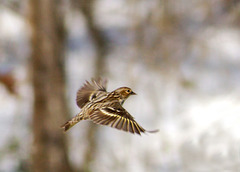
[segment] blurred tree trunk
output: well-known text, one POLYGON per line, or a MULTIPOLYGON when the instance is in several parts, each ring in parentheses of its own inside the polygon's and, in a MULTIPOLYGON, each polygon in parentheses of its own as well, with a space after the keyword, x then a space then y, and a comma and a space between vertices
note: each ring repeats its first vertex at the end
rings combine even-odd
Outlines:
POLYGON ((63 21, 63 14, 60 10, 61 0, 60 2, 48 0, 29 0, 30 12, 30 22, 32 30, 31 40, 32 52, 31 56, 32 64, 33 89, 35 97, 34 103, 33 122, 33 138, 32 161, 32 171, 37 172, 68 172, 72 171, 69 164, 67 153, 67 148, 65 136, 60 128, 60 125, 67 120, 68 111, 66 106, 67 104, 65 100, 65 94, 64 61, 65 33, 63 21))
POLYGON ((107 51, 107 46, 104 35, 103 35, 101 30, 96 24, 94 16, 94 10, 95 0, 78 0, 79 4, 79 8, 84 16, 86 21, 86 26, 88 30, 89 34, 92 39, 93 44, 95 48, 96 57, 95 66, 95 77, 101 76, 104 75, 105 71, 104 71, 106 67, 105 66, 105 58, 107 51))
MULTIPOLYGON (((107 46, 104 35, 103 35, 101 30, 96 24, 96 23, 94 15, 94 10, 95 0, 75 0, 74 3, 75 3, 75 7, 79 7, 78 8, 84 16, 85 18, 86 26, 90 36, 95 49, 96 58, 95 63, 95 69, 94 73, 95 77, 98 77, 104 75, 106 67, 105 63, 105 59, 107 51, 107 46)), ((88 126, 87 130, 87 134, 86 138, 88 142, 87 147, 85 151, 84 160, 82 171, 87 172, 91 171, 91 167, 90 165, 94 160, 95 156, 97 152, 97 130, 98 126, 95 124, 91 124, 91 122, 88 126)))

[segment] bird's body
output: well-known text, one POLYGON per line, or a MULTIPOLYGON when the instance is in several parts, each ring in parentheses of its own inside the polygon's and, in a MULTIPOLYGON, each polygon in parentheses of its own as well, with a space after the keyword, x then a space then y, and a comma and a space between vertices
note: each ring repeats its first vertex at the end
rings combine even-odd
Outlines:
MULTIPOLYGON (((83 87, 80 88, 78 92, 76 101, 78 106, 83 110, 74 117, 63 125, 62 128, 66 131, 77 123, 82 120, 86 120, 91 119, 94 123, 102 125, 106 125, 122 130, 129 132, 134 133, 141 135, 141 132, 145 132, 146 130, 142 128, 126 110, 122 106, 124 102, 130 95, 136 95, 130 88, 126 87, 121 87, 111 92, 106 92, 106 81, 100 80, 102 79, 94 80, 92 78, 92 83, 86 82, 83 87)), ((149 131, 152 132, 157 132, 155 131, 149 131)))

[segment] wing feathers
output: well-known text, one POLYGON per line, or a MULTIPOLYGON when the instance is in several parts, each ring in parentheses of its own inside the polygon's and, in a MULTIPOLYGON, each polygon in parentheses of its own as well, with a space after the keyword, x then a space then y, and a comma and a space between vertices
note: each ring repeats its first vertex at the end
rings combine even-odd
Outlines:
POLYGON ((135 133, 141 135, 141 133, 143 133, 147 131, 137 123, 134 119, 124 108, 120 107, 121 106, 120 103, 119 104, 120 106, 117 106, 115 109, 115 106, 101 108, 97 110, 92 114, 90 114, 90 119, 95 123, 103 125, 107 125, 117 129, 122 130, 128 132, 135 133))
POLYGON ((116 123, 119 119, 119 117, 115 117, 112 122, 111 127, 114 127, 114 129, 116 125, 115 125, 116 123))
POLYGON ((126 122, 126 118, 123 118, 122 130, 127 131, 128 131, 127 128, 126 122))
POLYGON ((137 126, 134 122, 132 122, 133 124, 134 130, 137 134, 141 135, 140 132, 140 131, 137 126))
POLYGON ((117 99, 116 100, 112 100, 108 102, 104 99, 106 99, 110 93, 106 92, 106 88, 107 80, 103 80, 100 78, 97 79, 92 79, 91 82, 87 81, 85 83, 78 91, 77 93, 76 102, 79 107, 82 108, 86 105, 86 108, 92 108, 88 117, 89 118, 95 123, 98 124, 105 125, 121 130, 135 134, 135 133, 141 135, 141 133, 149 132, 152 133, 159 131, 157 130, 151 131, 147 131, 137 123, 131 115, 125 110, 117 99), (91 103, 88 102, 98 103, 101 102, 98 106, 94 106, 94 108, 91 107, 91 103))
POLYGON ((128 126, 130 132, 133 133, 134 133, 134 129, 133 128, 132 123, 133 122, 129 121, 128 126))
POLYGON ((84 105, 98 96, 100 92, 106 92, 106 88, 107 80, 103 80, 100 78, 96 79, 92 79, 92 83, 91 83, 88 81, 86 81, 84 85, 78 90, 76 100, 77 105, 81 108, 83 108, 84 105))
POLYGON ((121 130, 123 125, 123 120, 124 122, 123 117, 120 117, 117 125, 116 126, 117 129, 121 130))

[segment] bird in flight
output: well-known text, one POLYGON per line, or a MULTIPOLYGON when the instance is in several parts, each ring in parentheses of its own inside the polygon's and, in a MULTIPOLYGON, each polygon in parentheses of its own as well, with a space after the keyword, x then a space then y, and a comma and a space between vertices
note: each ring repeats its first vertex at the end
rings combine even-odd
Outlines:
POLYGON ((128 132, 139 134, 147 132, 152 133, 159 131, 157 130, 151 131, 147 131, 137 123, 134 119, 122 106, 124 102, 128 97, 132 95, 136 95, 131 88, 125 87, 121 87, 111 92, 106 92, 106 87, 107 81, 100 78, 98 79, 92 79, 91 83, 87 81, 82 87, 78 90, 76 100, 77 105, 82 109, 77 115, 63 125, 61 126, 65 132, 82 120, 90 120, 97 124, 110 126, 111 127, 128 132))

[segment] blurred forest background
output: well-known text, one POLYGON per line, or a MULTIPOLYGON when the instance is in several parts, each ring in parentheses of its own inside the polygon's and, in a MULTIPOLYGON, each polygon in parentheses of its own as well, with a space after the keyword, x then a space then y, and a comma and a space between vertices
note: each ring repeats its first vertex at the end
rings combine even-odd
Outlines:
POLYGON ((240 166, 240 4, 239 0, 196 0, 192 1, 184 0, 89 0, 0 0, 0 158, 0 172, 26 172, 30 171, 39 172, 72 172, 76 171, 89 172, 134 172, 240 172, 240 166), (76 106, 75 99, 77 90, 84 82, 94 76, 101 76, 108 79, 108 90, 111 91, 121 86, 130 86, 138 95, 127 100, 124 106, 145 129, 159 129, 160 133, 144 135, 141 137, 106 127, 93 125, 86 121, 80 123, 65 134, 61 131, 60 126, 81 110, 76 106))

